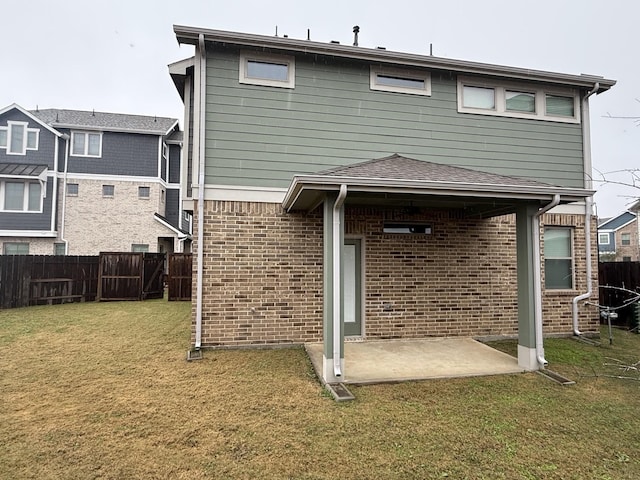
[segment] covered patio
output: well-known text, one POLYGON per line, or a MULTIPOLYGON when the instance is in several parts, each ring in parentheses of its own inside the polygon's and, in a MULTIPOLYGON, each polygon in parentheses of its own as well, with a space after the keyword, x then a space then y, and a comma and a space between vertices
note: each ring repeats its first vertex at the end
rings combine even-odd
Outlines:
MULTIPOLYGON (((283 202, 285 211, 310 212, 319 208, 323 213, 323 343, 306 347, 320 377, 327 383, 362 383, 533 371, 545 367, 542 326, 542 298, 540 252, 540 216, 558 204, 583 201, 594 194, 588 189, 559 187, 524 178, 506 176, 408 158, 397 155, 336 168, 313 175, 298 175, 294 177, 283 202), (433 210, 455 212, 453 218, 482 220, 515 213, 515 231, 504 239, 494 238, 494 246, 509 241, 515 244, 515 273, 509 286, 517 312, 513 316, 513 324, 517 320, 518 356, 516 360, 467 337, 477 334, 449 333, 446 328, 436 332, 419 331, 421 326, 414 323, 408 334, 386 330, 371 336, 367 324, 371 299, 358 305, 358 296, 365 298, 374 278, 369 277, 369 285, 362 286, 362 295, 352 288, 354 273, 364 269, 361 264, 375 262, 395 249, 393 245, 370 252, 368 259, 345 233, 345 206, 384 209, 433 210), (354 316, 361 324, 354 330, 354 316)), ((429 225, 393 223, 377 226, 376 237, 392 235, 394 229, 405 230, 404 234, 431 234, 429 225)), ((440 294, 451 306, 460 300, 460 285, 466 282, 464 260, 456 274, 458 289, 442 289, 440 294)), ((474 321, 476 317, 491 316, 496 307, 485 304, 483 311, 458 311, 454 314, 463 321, 474 321)), ((402 311, 393 312, 393 302, 377 302, 378 309, 396 316, 397 322, 390 320, 387 326, 402 325, 402 311)), ((394 281, 388 281, 385 292, 402 291, 405 298, 411 298, 412 285, 404 284, 404 289, 397 289, 394 281)), ((439 285, 438 277, 414 278, 422 285, 439 285)), ((451 266, 437 256, 430 260, 440 263, 440 268, 445 271, 451 266)), ((446 244, 448 237, 444 236, 440 252, 453 251, 446 244)), ((466 238, 467 243, 475 242, 479 245, 487 240, 466 238)), ((415 323, 425 313, 412 312, 415 323)), ((412 281, 410 275, 400 274, 404 282, 412 281)), ((479 270, 468 270, 469 276, 478 276, 479 270)))

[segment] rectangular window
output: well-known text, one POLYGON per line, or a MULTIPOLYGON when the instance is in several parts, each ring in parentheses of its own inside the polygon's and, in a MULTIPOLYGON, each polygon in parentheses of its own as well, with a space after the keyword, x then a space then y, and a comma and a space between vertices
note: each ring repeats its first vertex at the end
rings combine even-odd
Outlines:
POLYGON ((141 186, 139 187, 138 188, 138 194, 139 198, 144 199, 148 199, 150 196, 150 187, 146 186, 141 186))
POLYGON ((396 69, 377 67, 370 67, 370 89, 374 90, 408 94, 425 95, 431 95, 430 73, 417 70, 396 69))
POLYGON ((3 245, 3 253, 6 255, 29 255, 29 243, 17 242, 5 242, 3 245))
POLYGON ((631 234, 629 233, 621 233, 621 245, 626 246, 632 245, 631 244, 631 234))
POLYGON ((535 113, 536 110, 535 105, 535 93, 520 92, 505 90, 505 106, 507 111, 535 113))
POLYGON ((495 98, 495 88, 468 86, 463 86, 463 106, 466 108, 494 110, 496 105, 495 98))
POLYGON ((487 115, 540 120, 569 123, 580 123, 579 113, 578 92, 572 89, 559 87, 548 87, 516 82, 504 82, 476 77, 464 77, 460 76, 457 83, 458 91, 458 112, 487 115))
POLYGON ((113 197, 115 188, 114 185, 103 185, 102 187, 102 191, 103 197, 113 197))
POLYGON ((623 256, 623 259, 622 257, 623 262, 631 262, 631 257, 629 256, 623 256))
POLYGON ((7 127, 0 127, 0 147, 7 150, 6 154, 17 155, 25 155, 27 150, 38 150, 39 129, 28 128, 28 122, 17 122, 9 121, 7 127))
POLYGON ((42 208, 42 185, 38 182, 7 181, 0 183, 0 210, 7 211, 36 212, 41 212, 42 208))
POLYGON ((77 196, 79 191, 79 185, 75 183, 71 183, 67 184, 67 195, 70 196, 77 196))
POLYGON ((149 252, 149 245, 147 244, 132 244, 131 251, 134 252, 145 252, 143 253, 149 252))
POLYGON ((549 227, 544 230, 545 283, 546 289, 573 289, 573 264, 572 241, 572 230, 568 228, 557 228, 549 227))
POLYGON ((71 145, 71 155, 75 156, 96 157, 101 157, 101 153, 102 133, 76 132, 72 132, 71 145))
POLYGON ((166 159, 168 159, 169 155, 169 149, 167 144, 165 143, 163 143, 163 157, 166 159))
POLYGON ((54 242, 54 255, 65 255, 66 253, 66 247, 65 243, 59 242, 61 243, 56 242, 55 244, 54 242))
POLYGON ((609 245, 610 241, 610 237, 609 233, 599 233, 598 236, 598 240, 600 245, 609 245))
POLYGON ((291 56, 265 54, 261 52, 252 52, 242 51, 240 56, 239 83, 248 84, 289 88, 295 88, 295 59, 291 56))

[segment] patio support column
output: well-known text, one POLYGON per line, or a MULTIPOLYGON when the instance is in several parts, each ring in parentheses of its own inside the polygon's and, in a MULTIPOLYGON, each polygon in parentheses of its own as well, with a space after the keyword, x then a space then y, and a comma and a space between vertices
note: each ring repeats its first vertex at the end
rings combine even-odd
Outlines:
POLYGON ((539 231, 535 231, 534 226, 538 223, 533 220, 539 208, 535 205, 525 205, 518 208, 516 212, 517 267, 518 329, 518 365, 527 370, 538 370, 539 366, 536 354, 535 309, 535 262, 539 262, 540 258, 534 258, 534 235, 539 235, 539 231))
POLYGON ((344 242, 344 207, 336 209, 334 207, 338 198, 338 194, 328 194, 324 201, 323 207, 324 217, 323 246, 323 380, 328 383, 335 383, 343 381, 344 373, 344 337, 342 317, 342 290, 341 286, 343 277, 342 246, 344 242), (335 360, 339 358, 341 376, 336 376, 335 360), (336 278, 340 288, 336 289, 336 278), (336 261, 336 251, 338 256, 336 261))

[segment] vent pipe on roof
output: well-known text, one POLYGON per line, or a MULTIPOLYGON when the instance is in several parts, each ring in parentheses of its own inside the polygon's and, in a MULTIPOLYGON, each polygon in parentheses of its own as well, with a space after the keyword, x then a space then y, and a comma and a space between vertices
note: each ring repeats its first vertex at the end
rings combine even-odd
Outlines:
POLYGON ((307 40, 310 40, 310 29, 307 29, 307 40))
POLYGON ((358 46, 358 34, 360 30, 360 27, 356 25, 356 26, 353 27, 354 39, 353 47, 354 46, 358 46))
POLYGON ((276 24, 275 29, 275 36, 278 37, 278 27, 276 24))

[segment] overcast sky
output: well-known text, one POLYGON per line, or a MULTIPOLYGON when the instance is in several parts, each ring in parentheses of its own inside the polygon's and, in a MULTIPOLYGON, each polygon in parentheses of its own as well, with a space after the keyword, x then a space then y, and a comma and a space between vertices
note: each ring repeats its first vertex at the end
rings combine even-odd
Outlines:
MULTIPOLYGON (((32 0, 21 2, 3 2, 0 35, 0 109, 15 102, 25 108, 65 108, 164 116, 182 119, 182 104, 167 72, 167 64, 193 55, 193 46, 178 46, 171 25, 176 24, 267 35, 282 34, 304 39, 310 28, 312 40, 352 43, 352 25, 360 25, 359 44, 365 47, 385 46, 388 50, 427 54, 431 43, 436 56, 575 74, 590 73, 619 81, 613 89, 591 99, 592 152, 594 168, 603 173, 640 167, 640 125, 633 119, 618 119, 610 117, 640 117, 640 71, 638 29, 640 2, 633 0, 535 0, 451 0, 444 2, 408 1, 380 2, 356 0, 311 2, 288 0, 225 0, 32 0)), ((597 206, 601 218, 622 212, 632 196, 640 196, 640 190, 610 184, 598 185, 597 206)), ((632 176, 624 172, 606 178, 629 183, 632 176)))

